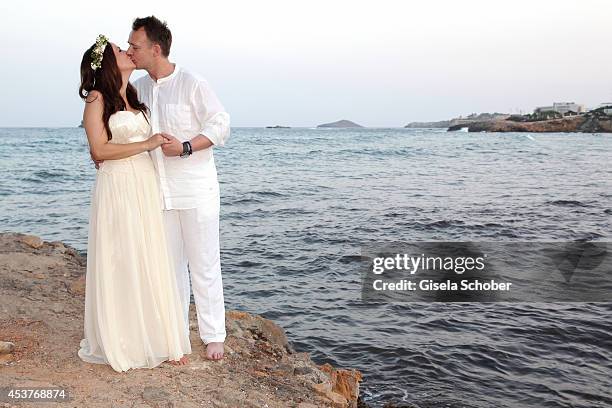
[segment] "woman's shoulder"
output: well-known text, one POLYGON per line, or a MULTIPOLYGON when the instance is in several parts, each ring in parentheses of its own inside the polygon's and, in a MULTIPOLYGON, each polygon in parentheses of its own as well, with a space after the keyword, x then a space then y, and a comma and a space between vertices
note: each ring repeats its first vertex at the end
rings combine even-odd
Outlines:
POLYGON ((93 90, 87 93, 86 102, 89 103, 95 102, 102 103, 104 98, 103 97, 102 93, 96 90, 93 90))
POLYGON ((87 95, 85 99, 84 114, 84 121, 87 118, 102 118, 104 109, 104 98, 101 92, 95 90, 91 90, 87 95))

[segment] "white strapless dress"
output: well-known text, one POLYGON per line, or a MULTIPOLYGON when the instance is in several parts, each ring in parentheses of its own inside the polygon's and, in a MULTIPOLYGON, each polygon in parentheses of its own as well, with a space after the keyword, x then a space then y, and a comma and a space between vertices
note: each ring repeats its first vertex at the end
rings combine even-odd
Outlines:
MULTIPOLYGON (((84 338, 80 343, 79 357, 86 362, 111 365, 113 369, 120 372, 135 368, 152 368, 167 360, 177 360, 192 351, 180 303, 175 275, 168 250, 163 223, 160 191, 154 166, 148 153, 145 152, 125 159, 104 161, 98 170, 92 194, 88 242, 84 326, 84 338)), ((112 132, 112 143, 122 144, 146 140, 152 131, 144 115, 121 110, 110 117, 109 126, 112 132)))

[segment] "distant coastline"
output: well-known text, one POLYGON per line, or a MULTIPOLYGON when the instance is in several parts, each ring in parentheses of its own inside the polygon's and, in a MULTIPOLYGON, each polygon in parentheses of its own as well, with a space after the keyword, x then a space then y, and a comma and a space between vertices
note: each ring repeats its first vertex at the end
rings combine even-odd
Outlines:
POLYGON ((547 112, 543 115, 538 113, 523 115, 515 115, 500 113, 490 113, 472 114, 466 117, 460 117, 447 120, 432 122, 412 122, 404 126, 404 128, 445 128, 449 131, 465 130, 469 132, 524 132, 543 133, 547 132, 562 133, 612 133, 612 116, 609 107, 601 107, 590 111, 578 113, 573 112, 565 115, 554 112, 547 112))
POLYGON ((494 112, 496 113, 490 113, 472 114, 466 117, 460 117, 447 120, 428 122, 412 122, 404 126, 404 128, 447 128, 458 125, 465 125, 481 121, 505 119, 511 116, 510 114, 500 113, 494 112))
MULTIPOLYGON (((408 129, 446 129, 450 131, 465 130, 469 132, 532 132, 537 133, 541 132, 594 133, 612 133, 612 112, 610 107, 602 107, 583 113, 567 115, 556 115, 551 118, 548 114, 540 118, 533 114, 521 115, 515 115, 504 113, 474 113, 465 117, 462 116, 446 120, 427 122, 411 122, 402 127, 408 129)), ((351 120, 342 119, 334 122, 319 124, 315 128, 367 128, 351 120)), ((277 125, 264 126, 268 129, 291 129, 291 126, 277 125)), ((83 121, 81 121, 77 128, 83 128, 83 121)))
POLYGON ((475 120, 468 123, 450 125, 447 131, 455 131, 465 129, 469 132, 522 132, 545 133, 549 132, 554 133, 612 133, 612 116, 606 113, 604 109, 601 108, 590 111, 586 113, 544 120, 534 119, 532 115, 514 115, 503 118, 499 118, 487 120, 475 120))

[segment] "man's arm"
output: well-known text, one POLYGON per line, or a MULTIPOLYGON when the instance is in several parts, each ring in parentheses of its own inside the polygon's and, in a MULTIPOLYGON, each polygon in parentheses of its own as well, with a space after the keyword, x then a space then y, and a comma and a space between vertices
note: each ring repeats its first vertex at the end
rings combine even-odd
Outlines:
MULTIPOLYGON (((199 122, 200 132, 190 140, 193 152, 206 149, 212 146, 223 146, 230 133, 230 117, 212 89, 210 88, 205 80, 200 80, 197 84, 192 95, 190 103, 194 113, 199 122)), ((172 142, 161 147, 165 156, 179 156, 183 151, 182 143, 172 135, 163 134, 172 142)))
POLYGON ((200 134, 191 139, 190 142, 192 147, 192 151, 197 151, 205 149, 209 147, 213 146, 213 142, 206 136, 200 134))
POLYGON ((200 123, 200 130, 198 135, 192 139, 192 147, 195 140, 195 144, 204 148, 210 147, 205 140, 206 138, 212 144, 220 147, 224 145, 230 134, 230 117, 214 92, 205 80, 200 80, 197 85, 192 98, 193 109, 200 123))
MULTIPOLYGON (((169 140, 169 143, 162 146, 162 149, 165 156, 178 156, 183 153, 183 144, 175 136, 165 133, 161 133, 165 138, 169 140)), ((190 140, 192 147, 192 152, 205 149, 213 146, 212 141, 207 137, 203 135, 197 135, 190 140)))

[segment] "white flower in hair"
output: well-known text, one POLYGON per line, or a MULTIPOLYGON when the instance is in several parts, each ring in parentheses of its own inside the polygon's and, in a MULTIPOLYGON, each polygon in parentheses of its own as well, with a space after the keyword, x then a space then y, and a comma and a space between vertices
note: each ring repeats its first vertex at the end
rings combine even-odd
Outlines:
POLYGON ((92 51, 91 56, 92 60, 91 67, 94 71, 102 66, 103 54, 106 47, 109 41, 104 35, 100 34, 96 40, 96 46, 92 51))

